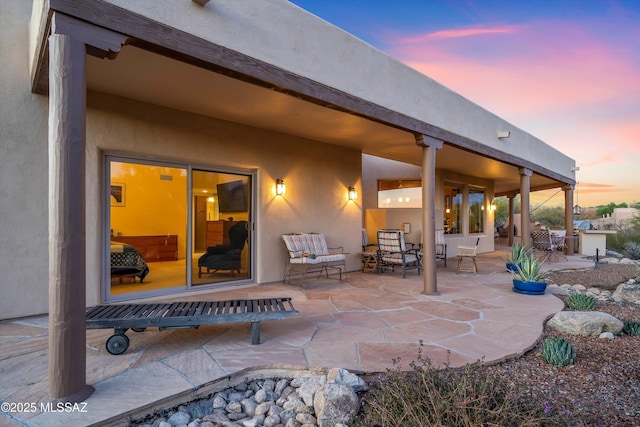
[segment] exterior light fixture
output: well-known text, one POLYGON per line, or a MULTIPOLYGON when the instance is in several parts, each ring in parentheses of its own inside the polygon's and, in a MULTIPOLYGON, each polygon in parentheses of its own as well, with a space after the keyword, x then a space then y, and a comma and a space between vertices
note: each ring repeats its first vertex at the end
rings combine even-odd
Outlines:
POLYGON ((492 200, 490 203, 489 210, 493 212, 494 211, 496 210, 495 200, 492 200))
POLYGON ((358 193, 354 186, 353 188, 352 186, 348 187, 348 199, 351 200, 357 200, 358 196, 358 193))
POLYGON ((276 178, 276 195, 282 195, 286 194, 286 186, 283 180, 283 179, 278 178, 277 180, 276 178))
POLYGON ((580 206, 576 204, 573 208, 573 214, 577 216, 579 216, 581 213, 581 208, 580 206))
POLYGON ((498 134, 498 138, 501 139, 506 139, 510 137, 510 131, 499 131, 498 134))

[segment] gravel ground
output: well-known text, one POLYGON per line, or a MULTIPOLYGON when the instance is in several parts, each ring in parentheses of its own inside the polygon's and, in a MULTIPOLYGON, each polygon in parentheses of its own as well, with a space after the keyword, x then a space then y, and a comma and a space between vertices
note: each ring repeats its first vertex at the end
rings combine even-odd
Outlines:
MULTIPOLYGON (((565 367, 555 367, 541 360, 540 345, 521 357, 492 367, 492 370, 530 388, 535 394, 551 396, 572 414, 571 419, 579 426, 640 426, 640 337, 623 335, 617 336, 613 340, 565 335, 545 327, 543 339, 548 336, 560 336, 569 340, 575 347, 577 356, 576 364, 565 367)), ((582 284, 588 288, 592 286, 613 289, 619 284, 637 276, 637 266, 610 264, 603 264, 593 269, 556 272, 549 276, 549 282, 559 284, 582 284)), ((598 302, 597 311, 608 313, 623 321, 640 321, 640 305, 629 303, 598 302)))

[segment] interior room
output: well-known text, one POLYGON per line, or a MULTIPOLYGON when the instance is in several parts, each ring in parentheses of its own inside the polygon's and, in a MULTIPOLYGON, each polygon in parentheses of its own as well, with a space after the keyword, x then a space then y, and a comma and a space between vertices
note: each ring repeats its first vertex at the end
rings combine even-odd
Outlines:
POLYGON ((197 170, 186 165, 175 165, 109 157, 109 258, 110 266, 109 295, 115 298, 137 294, 146 295, 165 292, 171 289, 220 284, 249 278, 251 272, 249 254, 248 223, 250 210, 251 177, 246 175, 205 170, 197 170))

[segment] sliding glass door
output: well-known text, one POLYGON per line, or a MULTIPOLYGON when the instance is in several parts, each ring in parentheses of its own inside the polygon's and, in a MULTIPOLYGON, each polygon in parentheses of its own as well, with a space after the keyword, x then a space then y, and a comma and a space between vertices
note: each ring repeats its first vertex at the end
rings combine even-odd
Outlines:
POLYGON ((253 175, 249 173, 232 173, 163 162, 151 162, 114 156, 106 156, 107 180, 107 213, 108 239, 105 243, 108 276, 105 281, 105 299, 118 300, 181 292, 196 286, 200 288, 251 279, 250 219, 253 175))
POLYGON ((233 281, 250 278, 251 270, 249 240, 251 176, 202 170, 192 170, 192 191, 194 208, 193 221, 192 258, 194 267, 191 272, 191 284, 196 285, 233 281))

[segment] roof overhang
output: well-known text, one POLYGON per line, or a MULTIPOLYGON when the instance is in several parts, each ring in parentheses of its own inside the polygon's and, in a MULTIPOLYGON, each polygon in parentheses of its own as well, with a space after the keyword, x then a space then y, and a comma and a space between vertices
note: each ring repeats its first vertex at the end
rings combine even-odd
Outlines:
POLYGON ((287 70, 117 6, 108 1, 49 0, 50 10, 43 10, 39 41, 35 54, 37 59, 32 74, 33 92, 46 94, 48 90, 48 36, 53 32, 69 33, 88 41, 87 82, 88 90, 101 92, 260 128, 295 135, 317 141, 348 147, 372 155, 418 165, 421 161, 421 148, 415 144, 415 134, 423 134, 444 141, 444 146, 436 155, 436 167, 456 173, 494 180, 496 195, 514 194, 520 191, 519 168, 532 170, 531 190, 554 188, 576 183, 573 179, 539 164, 487 145, 467 137, 287 70))

